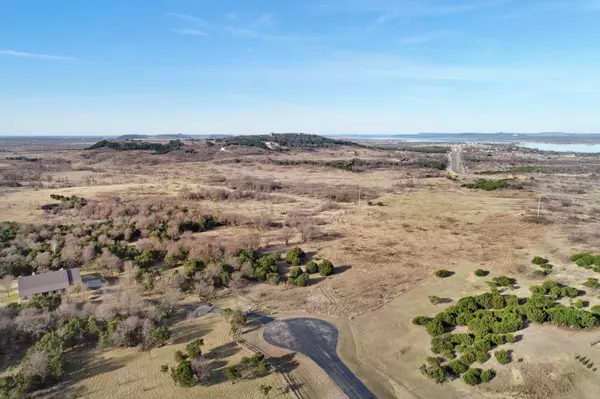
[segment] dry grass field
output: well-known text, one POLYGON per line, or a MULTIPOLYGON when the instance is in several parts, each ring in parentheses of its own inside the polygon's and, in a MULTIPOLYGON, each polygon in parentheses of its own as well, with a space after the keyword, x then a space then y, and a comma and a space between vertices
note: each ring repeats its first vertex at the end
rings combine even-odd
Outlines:
MULTIPOLYGON (((544 281, 534 275, 533 255, 548 257, 555 268, 547 277, 577 288, 596 272, 577 267, 568 257, 577 252, 597 253, 600 234, 600 179, 594 172, 600 163, 600 158, 582 158, 577 165, 590 165, 589 174, 569 169, 576 163, 553 155, 493 152, 493 156, 467 154, 465 161, 470 173, 535 162, 556 169, 556 173, 514 172, 491 176, 469 174, 450 179, 445 171, 406 165, 428 154, 362 149, 337 148, 272 154, 257 150, 211 147, 195 143, 197 153, 151 155, 147 152, 81 151, 18 153, 32 157, 48 158, 35 181, 22 180, 21 187, 0 187, 0 220, 27 223, 68 224, 78 218, 73 212, 50 214, 39 209, 50 201, 50 194, 75 195, 101 203, 116 196, 141 199, 159 197, 188 201, 205 212, 223 214, 241 222, 189 236, 192 242, 227 243, 243 235, 259 235, 261 251, 283 253, 298 245, 314 260, 328 259, 337 267, 334 275, 327 278, 312 274, 308 286, 249 284, 235 296, 237 301, 278 318, 307 315, 332 321, 340 331, 339 355, 378 397, 397 398, 551 398, 596 398, 600 389, 597 374, 586 369, 573 358, 580 353, 600 363, 600 349, 589 344, 600 338, 600 329, 588 331, 533 324, 522 331, 522 338, 512 346, 514 362, 502 366, 492 357, 483 368, 494 367, 498 376, 488 384, 471 388, 460 380, 438 385, 422 376, 418 369, 429 354, 430 338, 424 328, 410 323, 414 316, 433 316, 462 297, 489 291, 485 281, 503 274, 517 279, 517 288, 506 292, 529 297, 529 286, 544 281), (357 159, 395 161, 397 166, 373 168, 357 173, 317 164, 293 164, 308 159, 320 161, 357 159), (513 177, 523 188, 492 191, 469 190, 460 185, 482 177, 513 177), (432 294, 453 300, 447 304, 431 305, 428 299, 432 294), (435 278, 434 271, 447 268, 456 274, 446 279, 435 278), (476 277, 473 273, 478 267, 492 272, 487 278, 476 277), (294 220, 302 220, 303 225, 290 229, 294 220)), ((233 384, 222 379, 207 387, 179 388, 159 369, 162 364, 173 363, 173 354, 192 338, 205 338, 204 351, 221 369, 250 354, 230 337, 228 324, 217 314, 176 323, 167 345, 144 352, 133 349, 93 350, 68 356, 69 371, 59 390, 45 392, 46 397, 127 398, 223 397, 260 398, 259 385, 273 386, 271 397, 284 397, 285 384, 279 373, 233 384)), ((344 397, 313 361, 296 353, 291 370, 307 398, 344 397)), ((292 355, 263 341, 259 325, 243 336, 276 359, 292 355)), ((600 304, 599 291, 589 290, 583 298, 591 306, 600 304)), ((21 163, 1 157, 1 170, 18 169, 21 163)), ((231 291, 223 290, 219 296, 232 303, 231 291)), ((279 273, 289 273, 285 265, 279 273)))

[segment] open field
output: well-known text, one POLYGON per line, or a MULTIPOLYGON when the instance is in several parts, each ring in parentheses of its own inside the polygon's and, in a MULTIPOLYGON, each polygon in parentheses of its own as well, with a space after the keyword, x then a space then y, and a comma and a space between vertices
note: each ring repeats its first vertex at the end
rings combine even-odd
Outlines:
MULTIPOLYGON (((223 270, 207 262, 194 278, 210 277, 218 306, 260 311, 277 319, 311 317, 329 321, 339 330, 338 357, 379 398, 415 398, 526 397, 595 398, 600 390, 597 374, 581 365, 574 356, 585 355, 595 363, 600 361, 594 341, 600 339, 600 329, 578 329, 526 322, 518 341, 505 347, 513 351, 513 362, 503 365, 494 358, 473 367, 494 368, 497 377, 472 388, 460 379, 437 385, 418 371, 430 353, 430 338, 425 328, 411 323, 415 316, 433 316, 465 297, 490 291, 486 281, 502 275, 517 279, 516 287, 502 293, 530 297, 529 287, 551 279, 587 292, 576 298, 586 302, 585 310, 600 304, 600 290, 583 287, 583 282, 599 273, 578 266, 568 258, 577 252, 599 254, 600 222, 600 157, 589 155, 573 157, 495 146, 462 147, 458 155, 469 173, 455 174, 446 172, 448 157, 445 153, 340 146, 282 151, 197 141, 185 143, 184 149, 154 156, 148 151, 80 150, 1 153, 0 162, 5 186, 0 188, 0 220, 51 226, 76 226, 60 240, 84 243, 87 234, 99 245, 116 242, 120 230, 134 224, 140 236, 125 243, 139 254, 145 247, 162 255, 141 268, 167 271, 152 277, 155 286, 143 292, 148 302, 161 300, 161 280, 185 275, 185 259, 166 260, 167 253, 216 257, 229 265, 225 282, 219 280, 223 270), (302 247, 308 261, 330 260, 336 269, 331 277, 309 272, 306 287, 285 283, 294 266, 278 261, 276 285, 258 280, 233 258, 239 248, 259 249, 261 254, 286 254, 292 247, 302 247), (209 214, 224 223, 199 231, 173 231, 172 220, 179 222, 209 214), (71 207, 68 202, 56 211, 43 211, 39 207, 53 202, 50 194, 83 197, 88 204, 71 207), (490 191, 462 187, 481 178, 504 179, 508 187, 490 191), (539 267, 530 263, 534 255, 548 258, 553 267, 547 277, 540 276, 539 267), (442 268, 455 274, 442 280, 433 275, 442 268), (430 304, 430 295, 447 299, 446 303, 430 304), (490 270, 488 277, 475 277, 475 269, 490 270), (96 224, 111 220, 110 229, 99 230, 96 224), (42 159, 38 161, 8 159, 16 156, 42 159)), ((303 398, 345 397, 330 379, 309 357, 272 346, 263 340, 261 323, 245 328, 241 337, 270 356, 278 367, 262 378, 246 378, 233 384, 222 376, 225 369, 253 353, 234 341, 224 317, 212 314, 201 318, 168 322, 173 335, 163 346, 143 351, 131 348, 77 350, 66 352, 67 373, 58 390, 45 391, 47 395, 77 397, 223 397, 260 398, 260 385, 272 386, 271 397, 286 395, 286 371, 298 384, 303 398), (160 366, 174 363, 173 354, 194 338, 204 338, 203 351, 217 367, 210 384, 189 388, 177 387, 160 366)), ((82 267, 108 277, 106 299, 127 281, 127 270, 102 270, 99 253, 82 267)), ((213 301, 200 289, 182 293, 179 305, 213 301)), ((5 259, 12 247, 25 243, 25 236, 4 249, 5 259)), ((558 302, 570 307, 572 300, 565 297, 558 302)), ((53 238, 41 229, 38 236, 53 238)))

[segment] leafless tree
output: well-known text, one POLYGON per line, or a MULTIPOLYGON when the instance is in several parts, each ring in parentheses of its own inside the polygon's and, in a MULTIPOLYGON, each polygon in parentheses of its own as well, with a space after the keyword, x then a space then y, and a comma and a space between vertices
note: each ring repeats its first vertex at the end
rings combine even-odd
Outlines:
POLYGON ((300 227, 300 229, 301 237, 303 242, 308 242, 315 238, 318 235, 319 231, 317 227, 311 224, 305 224, 300 227))
POLYGON ((15 280, 13 276, 6 274, 8 275, 6 275, 0 279, 0 287, 7 297, 9 296, 12 289, 13 281, 15 280))
POLYGON ((289 245, 289 241, 293 238, 294 234, 295 234, 292 228, 288 227, 285 227, 281 232, 281 236, 284 241, 286 246, 289 245))
POLYGON ((95 255, 95 251, 94 247, 90 245, 83 248, 82 253, 82 260, 84 267, 89 266, 90 262, 94 259, 95 255))
POLYGON ((21 311, 14 321, 18 330, 35 338, 38 338, 49 330, 52 324, 52 319, 50 314, 46 312, 39 312, 35 309, 31 308, 26 308, 21 311))
POLYGON ((216 294, 212 279, 209 278, 200 273, 196 273, 195 278, 196 281, 194 290, 201 300, 208 302, 211 302, 215 298, 216 294))
POLYGON ((120 272, 123 265, 123 261, 119 258, 111 253, 107 248, 103 248, 102 253, 96 260, 96 264, 99 269, 108 273, 109 271, 113 275, 120 272))
POLYGON ((95 316, 99 319, 105 320, 109 320, 115 317, 118 312, 119 308, 117 304, 114 300, 105 300, 100 304, 98 305, 95 312, 95 316))
POLYGON ((212 366, 211 361, 202 357, 199 357, 191 360, 191 366, 194 373, 197 376, 199 384, 204 385, 209 382, 211 376, 212 366))
POLYGON ((150 346, 151 344, 152 332, 155 328, 155 324, 149 319, 145 319, 142 321, 141 332, 141 336, 143 347, 146 348, 150 346))
POLYGON ((246 233, 248 234, 243 234, 238 236, 239 246, 238 244, 238 249, 258 249, 260 246, 260 235, 257 233, 246 233))
POLYGON ((48 353, 42 350, 36 350, 27 357, 21 364, 21 369, 25 376, 30 377, 38 377, 43 380, 47 376, 49 364, 49 360, 48 353))
POLYGON ((126 289, 132 289, 136 287, 137 283, 136 278, 139 271, 139 267, 134 265, 131 261, 126 261, 123 266, 124 270, 123 275, 121 279, 121 285, 126 289))
POLYGON ((73 268, 81 266, 83 261, 85 261, 82 250, 75 242, 72 242, 65 244, 61 251, 61 258, 62 260, 68 268, 73 268))
POLYGON ((132 347, 137 345, 141 342, 140 335, 141 331, 140 330, 144 321, 137 316, 131 316, 126 319, 118 323, 111 337, 111 340, 115 346, 124 347, 132 347))
POLYGON ((72 302, 63 302, 56 310, 56 312, 55 312, 59 319, 63 320, 67 320, 73 317, 78 317, 80 314, 76 304, 72 302))
POLYGON ((176 310, 176 306, 179 301, 181 297, 180 288, 180 278, 177 276, 168 277, 166 276, 159 281, 158 288, 162 293, 161 297, 159 298, 159 302, 167 317, 169 317, 176 310))
POLYGON ((41 252, 37 254, 35 258, 32 262, 32 264, 37 270, 42 271, 47 271, 52 263, 52 256, 50 252, 41 252))

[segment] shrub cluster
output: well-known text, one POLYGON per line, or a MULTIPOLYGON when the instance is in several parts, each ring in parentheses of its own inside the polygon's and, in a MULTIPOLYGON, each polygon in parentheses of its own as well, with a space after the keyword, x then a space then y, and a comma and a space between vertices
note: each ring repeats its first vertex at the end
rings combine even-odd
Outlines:
POLYGON ((600 255, 594 255, 587 253, 580 253, 578 254, 572 255, 570 259, 578 265, 576 266, 582 267, 586 269, 592 269, 595 271, 600 273, 600 255))
POLYGON ((489 273, 490 272, 482 269, 478 269, 473 273, 478 277, 484 277, 488 275, 489 273))
MULTIPOLYGON (((563 286, 556 282, 549 280, 538 286, 531 286, 532 297, 521 300, 514 295, 502 295, 497 290, 479 295, 461 298, 456 304, 439 313, 434 317, 419 316, 412 319, 412 324, 425 326, 427 331, 431 336, 431 351, 435 354, 442 354, 449 362, 445 364, 431 364, 421 366, 421 372, 439 382, 445 382, 449 376, 457 376, 470 373, 462 378, 468 383, 477 384, 481 381, 487 382, 495 376, 493 370, 487 370, 484 375, 478 371, 469 371, 474 362, 485 363, 490 359, 490 351, 495 347, 516 342, 514 333, 523 329, 525 320, 541 323, 548 322, 571 327, 588 328, 597 326, 599 317, 595 312, 600 313, 600 306, 593 307, 591 312, 558 304, 555 300, 566 296, 573 297, 578 295, 578 291, 571 287, 563 286), (468 326, 469 333, 454 334, 448 331, 457 326, 468 326), (441 376, 441 370, 447 374, 445 378, 441 376)), ((499 363, 506 364, 511 361, 510 353, 504 349, 499 349, 493 354, 499 363)), ((494 284, 504 285, 515 284, 516 280, 505 277, 493 279, 494 284)))
POLYGON ((293 266, 297 266, 301 265, 302 261, 306 256, 306 255, 302 249, 298 247, 294 247, 286 254, 285 261, 293 266))

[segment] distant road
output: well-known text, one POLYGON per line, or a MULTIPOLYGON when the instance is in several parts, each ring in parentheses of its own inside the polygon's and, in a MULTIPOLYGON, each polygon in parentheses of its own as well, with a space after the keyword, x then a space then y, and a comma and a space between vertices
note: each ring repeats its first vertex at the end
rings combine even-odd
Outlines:
POLYGON ((272 345, 301 353, 312 359, 316 364, 320 366, 346 395, 351 399, 376 399, 376 397, 356 376, 342 361, 337 354, 338 330, 332 324, 322 320, 310 318, 295 318, 286 320, 274 321, 266 325, 263 335, 265 341, 272 345))
POLYGON ((462 145, 452 145, 452 149, 448 156, 448 171, 458 174, 463 174, 467 173, 467 169, 464 165, 462 158, 462 145))

